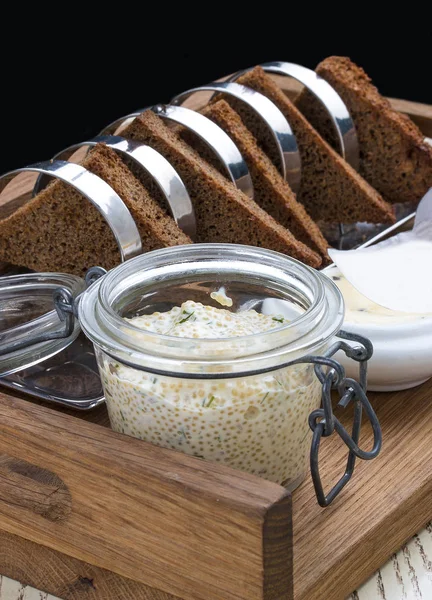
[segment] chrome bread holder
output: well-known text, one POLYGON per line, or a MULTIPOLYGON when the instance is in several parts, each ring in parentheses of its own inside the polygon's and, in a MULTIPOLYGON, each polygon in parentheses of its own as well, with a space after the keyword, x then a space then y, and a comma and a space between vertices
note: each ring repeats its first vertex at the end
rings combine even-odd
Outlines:
POLYGON ((224 130, 207 117, 193 110, 180 106, 159 104, 152 107, 153 112, 164 119, 170 120, 186 128, 200 138, 217 157, 222 164, 227 175, 234 185, 249 197, 253 198, 254 193, 252 180, 246 163, 236 145, 224 130))
MULTIPOLYGON (((324 79, 318 75, 312 70, 297 64, 283 61, 275 61, 273 62, 263 63, 259 66, 267 73, 290 77, 301 83, 320 103, 327 113, 333 126, 338 142, 340 155, 357 171, 359 167, 359 151, 357 135, 354 123, 348 110, 342 99, 332 86, 324 79)), ((231 81, 235 81, 243 74, 251 69, 245 69, 235 74, 228 79, 231 81)))
MULTIPOLYGON (((310 456, 311 473, 318 501, 321 506, 328 506, 352 477, 356 458, 367 460, 374 458, 379 452, 381 444, 381 433, 378 421, 365 393, 366 385, 367 361, 371 356, 372 348, 368 340, 340 331, 338 335, 339 339, 323 357, 307 356, 297 361, 314 364, 315 372, 322 385, 322 407, 310 414, 309 424, 313 432, 313 437, 310 456), (318 452, 322 437, 327 437, 336 431, 349 450, 345 473, 329 493, 325 493, 321 482, 318 461, 318 452), (354 402, 354 422, 352 432, 348 433, 333 413, 331 398, 331 390, 338 392, 339 398, 338 406, 345 408, 349 403, 354 402), (360 371, 359 384, 354 380, 346 378, 343 369, 332 357, 340 349, 359 363, 360 371), (374 435, 373 447, 371 451, 365 451, 359 448, 358 443, 362 411, 363 407, 370 420, 374 435), (346 344, 345 339, 357 342, 356 348, 346 344)), ((0 192, 14 176, 26 171, 33 171, 67 181, 66 175, 72 176, 72 170, 62 171, 61 167, 67 165, 80 166, 59 161, 55 163, 40 163, 8 173, 0 179, 0 192), (54 171, 49 170, 54 164, 54 171)), ((66 336, 74 319, 76 300, 57 289, 55 309, 64 316, 64 321, 56 336, 66 336)), ((128 235, 120 240, 116 237, 123 261, 140 252, 140 243, 126 242, 126 250, 122 245, 128 238, 134 240, 134 227, 137 234, 136 226, 133 222, 128 235)), ((53 396, 45 398, 70 407, 87 410, 103 402, 103 396, 82 403, 53 396)), ((213 91, 221 93, 228 93, 225 86, 239 85, 229 82, 220 85, 212 84, 186 92, 175 98, 174 103, 179 104, 193 93, 201 91, 213 91)), ((74 186, 92 202, 116 230, 115 222, 118 217, 117 210, 114 215, 109 212, 109 203, 94 201, 84 190, 74 186)), ((410 214, 399 222, 385 230, 363 245, 363 247, 394 233, 412 220, 415 214, 410 214)), ((284 171, 287 176, 287 165, 296 163, 288 160, 290 151, 283 152, 283 135, 275 136, 279 141, 284 171)), ((21 389, 19 382, 12 382, 2 379, 1 384, 28 392, 24 385, 21 389)), ((81 183, 86 180, 85 174, 75 171, 73 176, 81 183)), ((103 271, 95 270, 91 276, 93 278, 103 275, 103 271)), ((27 342, 30 344, 41 343, 41 338, 27 342)), ((244 96, 251 94, 252 90, 245 88, 244 96)), ((343 123, 339 123, 341 134, 343 139, 343 123)), ((348 150, 341 146, 341 153, 348 150)), ((108 186, 111 193, 121 200, 108 186)), ((32 390, 33 395, 38 395, 38 391, 32 390)), ((125 205, 129 218, 133 220, 125 205)), ((272 72, 267 63, 267 71, 272 72)), ((290 67, 290 76, 294 76, 290 67)), ((291 63, 275 63, 279 65, 291 63)), ((349 128, 348 120, 345 124, 349 128)), ((44 397, 42 391, 39 396, 44 397)), ((235 93, 230 94, 237 97, 235 93)))
POLYGON ((0 176, 0 194, 11 180, 21 173, 34 172, 52 178, 58 179, 71 186, 89 200, 101 214, 109 226, 116 240, 120 253, 122 262, 142 253, 142 247, 140 235, 134 220, 127 206, 114 190, 103 180, 80 165, 60 160, 48 161, 37 163, 11 171, 0 176))
MULTIPOLYGON (((122 156, 131 160, 137 168, 141 169, 153 179, 164 197, 170 212, 175 221, 182 230, 194 240, 196 233, 196 220, 193 206, 186 188, 178 173, 162 155, 151 147, 135 141, 126 139, 120 136, 104 135, 72 145, 56 154, 52 160, 68 160, 79 149, 85 147, 93 147, 100 143, 108 146, 122 156)), ((33 197, 48 185, 49 178, 45 175, 40 175, 37 180, 33 189, 33 197)))
POLYGON ((161 118, 183 126, 185 128, 201 139, 220 162, 227 176, 234 185, 249 197, 253 199, 253 185, 247 165, 236 145, 222 128, 202 114, 187 108, 179 106, 159 104, 153 107, 134 112, 124 116, 111 123, 102 130, 101 135, 112 134, 131 121, 145 110, 151 110, 161 118))
POLYGON ((181 105, 191 96, 200 92, 216 92, 234 97, 247 105, 267 127, 279 152, 282 174, 295 193, 299 190, 301 177, 301 160, 295 136, 286 118, 275 104, 265 96, 245 86, 231 82, 215 82, 194 88, 177 95, 171 100, 171 104, 181 105))
MULTIPOLYGON (((335 342, 324 356, 305 356, 294 362, 314 365, 315 373, 322 385, 322 407, 310 413, 309 425, 313 433, 310 454, 310 467, 317 500, 321 506, 328 506, 346 485, 353 475, 356 459, 371 460, 377 456, 381 447, 381 432, 378 420, 366 395, 367 362, 372 354, 372 346, 367 339, 340 331, 335 342), (320 475, 318 454, 322 439, 337 432, 348 449, 348 456, 344 473, 337 483, 327 494, 324 490, 320 475), (349 433, 334 414, 332 404, 332 392, 339 396, 338 406, 343 409, 353 402, 354 408, 353 428, 349 433), (359 382, 346 377, 343 368, 333 357, 341 349, 348 356, 359 363, 359 382), (367 452, 358 446, 363 408, 370 421, 373 432, 373 448, 367 452), (347 341, 355 342, 354 348, 347 341)), ((119 217, 117 200, 113 201, 117 208, 111 213, 108 198, 121 200, 106 183, 96 178, 110 190, 109 196, 104 196, 107 190, 95 201, 94 190, 86 186, 88 176, 96 177, 78 165, 57 160, 53 163, 41 163, 6 174, 0 181, 0 192, 15 175, 25 171, 33 171, 66 181, 72 185, 92 202, 106 219, 114 233, 121 252, 122 261, 142 251, 138 231, 126 206, 122 203, 127 212, 127 224, 133 223, 126 236, 122 219, 124 212, 119 217), (70 167, 79 169, 73 172, 70 167), (121 222, 120 233, 117 228, 121 222)), ((67 338, 75 321, 78 297, 72 297, 64 287, 54 291, 53 302, 61 321, 58 331, 40 335, 34 339, 30 337, 20 346, 31 346, 52 339, 67 338)), ((290 146, 282 129, 273 130, 274 138, 279 144, 284 174, 295 190, 300 181, 300 159, 294 136, 285 119, 290 135, 290 146)), ((349 146, 349 121, 333 108, 333 119, 330 110, 331 104, 327 97, 327 109, 335 127, 339 127, 341 154, 350 161, 355 161, 354 152, 350 154, 354 146, 349 146)), ((87 410, 101 404, 104 400, 102 394, 91 399, 73 400, 63 397, 47 394, 42 390, 32 390, 32 394, 75 409, 87 410)), ((233 90, 238 84, 227 82, 223 84, 212 84, 186 92, 174 99, 174 105, 179 104, 193 93, 201 91, 228 93, 245 101, 245 96, 257 97, 257 92, 244 88, 244 94, 237 95, 233 90)), ((118 137, 113 139, 101 138, 82 143, 65 150, 60 156, 69 157, 78 147, 94 145, 99 142, 124 145, 127 141, 118 137)), ((282 65, 291 65, 283 74, 300 79, 304 74, 292 69, 291 63, 271 63, 262 66, 269 72, 280 72, 282 65)), ((369 241, 367 245, 395 232, 403 223, 399 222, 369 241)), ((102 269, 96 268, 89 271, 86 281, 89 285, 105 273, 102 269)), ((16 380, 3 379, 3 385, 29 392, 25 385, 16 380)), ((170 118, 166 106, 152 109, 165 118, 170 118)), ((91 344, 87 343, 90 349, 88 354, 95 360, 91 344)), ((410 215, 403 220, 407 224, 414 215, 410 215)), ((326 98, 321 95, 321 101, 324 106, 326 98)), ((180 115, 179 111, 172 110, 171 114, 180 115)), ((17 350, 16 345, 6 351, 17 350)), ((0 356, 6 353, 0 347, 0 356)), ((276 107, 272 102, 265 105, 276 107)), ((97 380, 97 366, 94 372, 97 380)), ((305 85, 313 92, 311 86, 305 85)))
MULTIPOLYGON (((322 386, 322 406, 309 414, 309 426, 313 433, 310 452, 310 469, 317 500, 321 507, 326 507, 335 499, 353 476, 356 459, 371 460, 379 454, 382 443, 382 434, 378 419, 366 395, 367 363, 373 352, 372 344, 366 338, 340 330, 337 335, 338 339, 323 356, 308 355, 278 366, 281 368, 297 364, 307 364, 314 365, 315 374, 322 386), (342 476, 328 493, 324 492, 319 465, 319 450, 322 438, 330 436, 336 432, 349 450, 345 470, 342 476), (345 409, 350 403, 354 403, 354 416, 352 430, 350 434, 334 414, 332 406, 332 392, 336 392, 339 398, 338 407, 345 409), (370 422, 373 432, 373 448, 369 451, 363 450, 358 446, 363 408, 370 422), (339 351, 343 351, 349 357, 359 363, 359 382, 345 376, 344 367, 332 357, 339 351), (355 347, 351 346, 347 341, 355 342, 355 347)), ((42 341, 69 336, 78 312, 79 294, 75 299, 67 288, 61 287, 54 291, 53 296, 54 305, 63 323, 57 332, 51 332, 49 337, 45 334, 42 341)), ((85 281, 87 286, 91 285, 106 274, 105 270, 99 267, 94 267, 88 271, 85 281)), ((39 335, 34 337, 28 336, 25 342, 25 348, 41 343, 42 339, 39 335)), ((4 345, 0 350, 0 357, 16 349, 4 345)), ((270 369, 257 369, 252 375, 268 371, 270 369)), ((221 375, 215 374, 210 377, 218 378, 231 376, 225 374, 221 375)), ((189 376, 200 378, 200 373, 189 376)))

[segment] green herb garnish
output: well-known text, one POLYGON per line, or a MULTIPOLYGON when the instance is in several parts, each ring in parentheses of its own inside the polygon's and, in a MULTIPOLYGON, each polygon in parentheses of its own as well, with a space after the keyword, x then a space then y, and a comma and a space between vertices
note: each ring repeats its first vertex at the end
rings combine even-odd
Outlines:
POLYGON ((284 318, 282 317, 273 317, 272 320, 278 322, 282 323, 284 322, 284 318))
POLYGON ((207 404, 206 403, 206 399, 203 400, 202 406, 205 407, 210 407, 210 406, 215 399, 214 395, 212 395, 209 400, 207 404))
POLYGON ((127 421, 126 420, 124 416, 122 411, 120 409, 120 414, 123 421, 127 421))
POLYGON ((189 319, 191 318, 194 313, 194 311, 190 313, 188 313, 185 311, 183 311, 182 314, 186 314, 187 316, 179 321, 178 324, 181 324, 185 322, 189 319))
POLYGON ((269 394, 269 392, 267 392, 264 396, 260 402, 260 404, 264 404, 263 403, 266 399, 269 394))

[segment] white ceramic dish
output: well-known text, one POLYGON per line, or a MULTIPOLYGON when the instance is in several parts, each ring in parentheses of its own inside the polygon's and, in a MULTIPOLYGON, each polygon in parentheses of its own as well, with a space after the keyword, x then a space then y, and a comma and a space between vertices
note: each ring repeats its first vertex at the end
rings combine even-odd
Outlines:
MULTIPOLYGON (((380 307, 362 296, 346 282, 338 280, 340 273, 336 267, 326 268, 326 274, 339 284, 343 293, 346 305, 346 310, 343 329, 369 338, 373 342, 374 352, 368 366, 368 391, 393 391, 411 388, 421 384, 432 377, 432 315, 422 315, 399 313, 380 307)), ((359 375, 352 361, 340 352, 336 357, 344 366, 348 375, 355 378, 359 375)))

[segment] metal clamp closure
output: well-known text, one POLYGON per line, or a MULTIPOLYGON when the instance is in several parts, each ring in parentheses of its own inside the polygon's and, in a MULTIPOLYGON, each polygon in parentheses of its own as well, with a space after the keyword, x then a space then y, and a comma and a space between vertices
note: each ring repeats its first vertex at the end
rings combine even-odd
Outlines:
POLYGON ((318 503, 323 507, 328 506, 341 491, 352 477, 354 470, 356 458, 371 460, 379 454, 382 443, 382 433, 378 419, 366 395, 367 367, 367 361, 372 355, 373 350, 371 342, 365 338, 356 334, 340 331, 337 336, 342 339, 331 346, 324 356, 307 356, 295 362, 315 363, 315 373, 322 385, 322 406, 309 415, 309 425, 313 433, 310 454, 310 470, 318 503), (349 449, 345 472, 327 495, 324 491, 319 470, 319 450, 322 437, 330 437, 335 431, 349 449), (350 434, 333 413, 332 402, 332 393, 334 389, 339 395, 338 407, 346 408, 351 402, 355 402, 353 425, 350 434), (360 383, 350 378, 345 377, 345 372, 342 366, 331 357, 340 350, 344 351, 346 355, 359 363, 360 383), (373 432, 373 447, 369 452, 360 448, 358 444, 361 425, 363 407, 371 424, 373 432), (342 340, 356 341, 360 346, 353 347, 342 340), (323 367, 328 367, 327 371, 323 371, 323 367))

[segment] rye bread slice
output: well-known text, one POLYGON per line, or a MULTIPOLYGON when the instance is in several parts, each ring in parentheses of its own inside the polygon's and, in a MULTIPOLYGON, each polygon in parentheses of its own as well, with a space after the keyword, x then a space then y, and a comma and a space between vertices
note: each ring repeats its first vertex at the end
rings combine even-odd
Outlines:
MULTIPOLYGON (((81 275, 91 266, 98 265, 109 269, 120 263, 120 254, 114 237, 109 227, 97 209, 83 196, 62 181, 54 181, 42 192, 0 222, 0 260, 39 271, 49 271, 66 272, 81 275)), ((113 150, 104 145, 97 145, 80 164, 106 181, 118 194, 128 206, 140 232, 144 251, 174 245, 191 243, 191 239, 179 229, 173 219, 161 208, 113 150)))
MULTIPOLYGON (((224 100, 220 100, 205 107, 201 112, 224 130, 238 147, 249 169, 254 188, 254 201, 277 221, 291 232, 294 236, 324 257, 328 259, 327 249, 328 245, 319 228, 307 213, 303 205, 297 202, 294 193, 268 157, 259 146, 252 133, 248 130, 235 110, 224 100)), ((181 136, 187 136, 187 140, 201 154, 203 147, 202 142, 195 145, 198 138, 187 130, 183 129, 181 136)))
MULTIPOLYGON (((432 185, 432 147, 424 142, 424 137, 416 125, 405 115, 399 113, 391 107, 390 102, 379 93, 364 70, 345 57, 332 56, 321 62, 315 71, 328 82, 339 94, 348 108, 356 127, 360 153, 360 174, 390 202, 418 202, 432 185)), ((311 95, 302 92, 296 101, 296 105, 323 136, 334 145, 335 137, 327 118, 311 95)))
MULTIPOLYGON (((340 157, 309 123, 278 86, 259 66, 242 75, 237 81, 265 95, 277 105, 289 122, 297 139, 302 163, 302 177, 300 190, 296 199, 303 204, 311 217, 316 221, 350 223, 362 221, 377 223, 391 223, 395 220, 393 210, 373 188, 340 157)), ((277 166, 279 159, 274 142, 265 126, 245 104, 230 98, 228 102, 240 115, 245 124, 255 136, 263 149, 277 166)))
POLYGON ((194 206, 197 220, 197 242, 216 242, 235 243, 259 246, 285 253, 312 266, 317 267, 321 264, 321 258, 278 223, 255 203, 222 176, 216 169, 201 158, 198 153, 182 140, 177 133, 166 126, 161 119, 151 111, 146 111, 141 114, 122 132, 122 136, 146 143, 164 155, 178 172, 187 188, 194 206))

